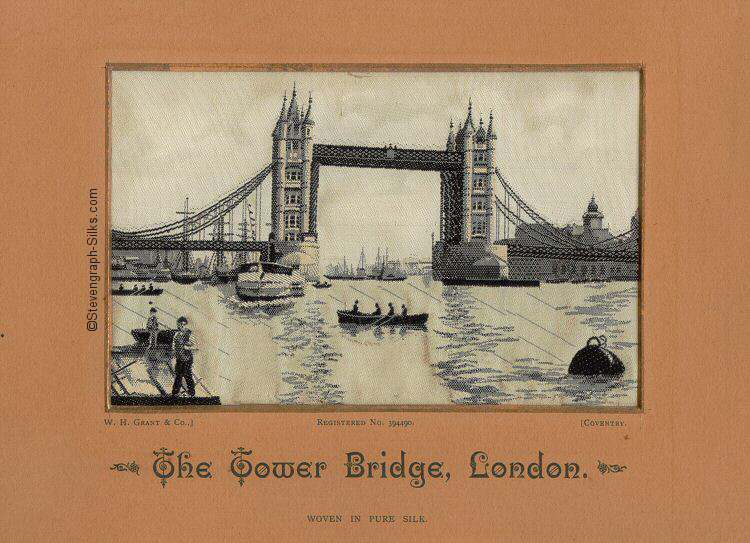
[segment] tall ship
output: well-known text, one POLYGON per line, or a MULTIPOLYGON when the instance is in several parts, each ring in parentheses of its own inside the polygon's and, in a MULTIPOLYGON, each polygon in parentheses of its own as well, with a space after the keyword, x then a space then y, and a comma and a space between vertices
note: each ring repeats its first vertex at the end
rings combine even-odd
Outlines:
MULTIPOLYGON (((172 280, 178 283, 185 284, 192 284, 198 280, 199 275, 194 262, 191 260, 189 251, 182 250, 179 255, 177 265, 172 269, 171 274, 172 280)), ((187 241, 188 237, 187 227, 188 223, 188 219, 191 213, 189 209, 189 199, 186 197, 185 202, 184 210, 176 213, 183 216, 183 241, 187 241)))
POLYGON ((380 248, 379 247, 375 265, 371 269, 369 273, 369 278, 381 281, 401 281, 406 279, 407 275, 402 269, 399 261, 391 261, 388 257, 388 251, 387 247, 384 254, 381 259, 381 256, 380 248))
POLYGON ((329 265, 324 277, 330 280, 363 280, 369 278, 365 267, 365 259, 363 249, 360 256, 360 262, 356 272, 351 264, 347 268, 346 258, 344 258, 341 264, 333 265, 329 265))
POLYGON ((197 281, 199 277, 198 271, 191 260, 188 251, 181 251, 180 256, 175 267, 171 272, 171 279, 176 282, 182 284, 191 284, 197 281))
POLYGON ((406 279, 407 275, 402 268, 399 261, 389 260, 387 248, 382 254, 379 247, 374 265, 368 267, 364 251, 362 247, 360 254, 359 263, 356 269, 351 265, 347 265, 345 257, 340 264, 329 266, 324 277, 330 280, 363 280, 368 279, 386 281, 400 281, 406 279))
MULTIPOLYGON (((213 275, 217 282, 222 283, 232 282, 237 280, 240 272, 244 265, 250 262, 251 258, 248 252, 236 252, 232 254, 231 263, 224 251, 217 251, 215 254, 215 263, 213 275)), ((239 223, 239 237, 240 241, 245 242, 256 239, 254 228, 256 224, 252 210, 249 209, 247 201, 244 201, 242 209, 242 219, 239 223)), ((223 240, 228 238, 231 242, 234 238, 233 224, 230 219, 228 233, 225 232, 225 224, 222 222, 217 223, 213 238, 223 240)))
POLYGON ((218 262, 214 270, 214 274, 218 282, 223 283, 227 283, 234 279, 236 279, 237 275, 237 271, 232 268, 226 261, 221 261, 223 262, 218 262))
POLYGON ((156 259, 151 263, 140 262, 135 263, 133 267, 138 280, 165 282, 171 280, 171 273, 168 267, 162 264, 160 255, 157 252, 156 259))
POLYGON ((399 266, 386 266, 385 263, 380 272, 375 279, 382 281, 402 281, 407 278, 407 274, 402 271, 399 266))

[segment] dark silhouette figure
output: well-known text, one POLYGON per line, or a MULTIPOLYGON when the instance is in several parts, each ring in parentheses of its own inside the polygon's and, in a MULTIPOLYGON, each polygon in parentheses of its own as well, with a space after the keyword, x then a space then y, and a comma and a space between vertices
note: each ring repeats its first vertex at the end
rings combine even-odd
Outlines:
POLYGON ((193 355, 190 349, 193 345, 191 341, 191 335, 192 331, 186 327, 188 320, 184 317, 180 317, 177 322, 178 324, 178 330, 174 337, 174 349, 176 361, 175 368, 175 380, 172 391, 173 397, 179 394, 183 379, 190 397, 195 396, 195 384, 192 372, 193 355))
POLYGON ((353 314, 359 314, 358 300, 355 300, 352 311, 353 314))
POLYGON ((150 310, 150 315, 147 321, 146 325, 146 329, 149 334, 149 340, 148 347, 153 348, 157 346, 157 341, 159 328, 159 324, 157 314, 157 310, 154 306, 150 310))
POLYGON ((388 316, 392 316, 395 315, 395 309, 393 303, 388 302, 390 303, 388 305, 389 307, 388 316))
POLYGON ((381 315, 382 313, 382 311, 378 303, 376 301, 375 306, 375 311, 374 309, 373 315, 381 315))
POLYGON ((402 304, 401 309, 401 315, 404 317, 408 316, 407 315, 407 309, 405 305, 406 304, 402 304))
POLYGON ((275 234, 272 232, 270 232, 268 238, 268 262, 275 262, 276 257, 275 244, 275 234))

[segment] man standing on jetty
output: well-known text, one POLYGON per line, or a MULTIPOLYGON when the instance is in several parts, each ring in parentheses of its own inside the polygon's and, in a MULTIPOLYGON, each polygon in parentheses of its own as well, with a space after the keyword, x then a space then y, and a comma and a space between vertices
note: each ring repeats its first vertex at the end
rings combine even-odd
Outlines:
POLYGON ((158 319, 156 314, 157 310, 154 306, 150 310, 150 315, 147 320, 146 329, 149 335, 149 339, 148 346, 149 349, 154 348, 157 346, 158 333, 159 329, 159 324, 158 319))
POLYGON ((188 319, 182 315, 177 321, 178 329, 174 337, 174 342, 173 346, 176 360, 175 369, 175 379, 172 392, 173 397, 178 395, 182 384, 182 380, 184 379, 188 394, 192 397, 195 396, 195 385, 192 370, 193 359, 191 335, 192 331, 187 328, 188 319))

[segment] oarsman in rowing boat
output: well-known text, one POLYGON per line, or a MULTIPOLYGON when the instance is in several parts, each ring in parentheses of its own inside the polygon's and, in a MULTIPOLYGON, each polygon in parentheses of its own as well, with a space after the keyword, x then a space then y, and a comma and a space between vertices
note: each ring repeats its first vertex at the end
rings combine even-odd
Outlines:
POLYGON ((157 314, 157 310, 154 306, 150 310, 150 315, 148 318, 146 325, 146 329, 149 334, 149 339, 148 348, 155 348, 157 345, 157 341, 159 328, 159 324, 157 314))
POLYGON ((389 302, 388 305, 389 307, 388 316, 392 316, 395 315, 395 309, 393 303, 389 302))
POLYGON ((407 309, 405 305, 406 304, 402 304, 401 309, 401 315, 402 317, 406 317, 407 315, 407 309))
POLYGON ((373 315, 381 315, 382 313, 382 311, 378 303, 376 301, 375 306, 375 311, 374 309, 373 315))
POLYGON ((359 314, 358 300, 355 300, 352 311, 352 314, 359 314))
POLYGON ((186 317, 182 316, 177 320, 178 329, 174 337, 174 349, 176 361, 175 368, 175 379, 171 395, 176 396, 179 392, 184 378, 188 393, 191 397, 195 395, 195 385, 192 370, 193 359, 191 335, 192 331, 186 327, 188 321, 186 317))

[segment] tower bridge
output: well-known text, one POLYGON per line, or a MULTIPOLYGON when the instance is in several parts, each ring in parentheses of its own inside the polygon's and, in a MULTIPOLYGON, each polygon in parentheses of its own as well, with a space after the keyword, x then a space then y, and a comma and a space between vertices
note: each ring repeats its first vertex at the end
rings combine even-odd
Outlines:
MULTIPOLYGON (((637 278, 639 269, 639 232, 635 223, 629 231, 609 239, 591 239, 564 228, 555 227, 522 199, 494 165, 496 136, 492 111, 486 126, 481 116, 476 124, 470 101, 465 120, 456 127, 450 121, 445 149, 417 149, 392 146, 376 147, 314 143, 315 129, 312 94, 308 98, 307 107, 300 107, 295 84, 288 105, 285 94, 272 135, 271 162, 229 194, 196 213, 182 212, 182 219, 155 227, 133 231, 112 230, 113 250, 173 249, 183 251, 209 250, 221 255, 225 251, 253 251, 299 269, 310 278, 318 276, 317 200, 321 166, 330 166, 433 171, 439 174, 440 192, 440 237, 433 245, 433 269, 437 278, 474 273, 509 273, 512 277, 515 260, 516 276, 542 275, 544 279, 558 278, 560 268, 573 270, 572 279, 580 268, 604 274, 604 262, 612 263, 610 276, 620 275, 637 278), (271 232, 268 240, 248 239, 246 227, 243 239, 227 238, 225 231, 232 232, 233 211, 240 206, 246 207, 251 196, 256 196, 256 216, 259 216, 259 188, 269 175, 271 179, 271 232), (214 231, 214 239, 204 239, 209 231, 214 231), (566 262, 579 262, 579 269, 573 264, 566 268, 566 262)), ((597 212, 592 212, 594 224, 602 224, 597 212)))

